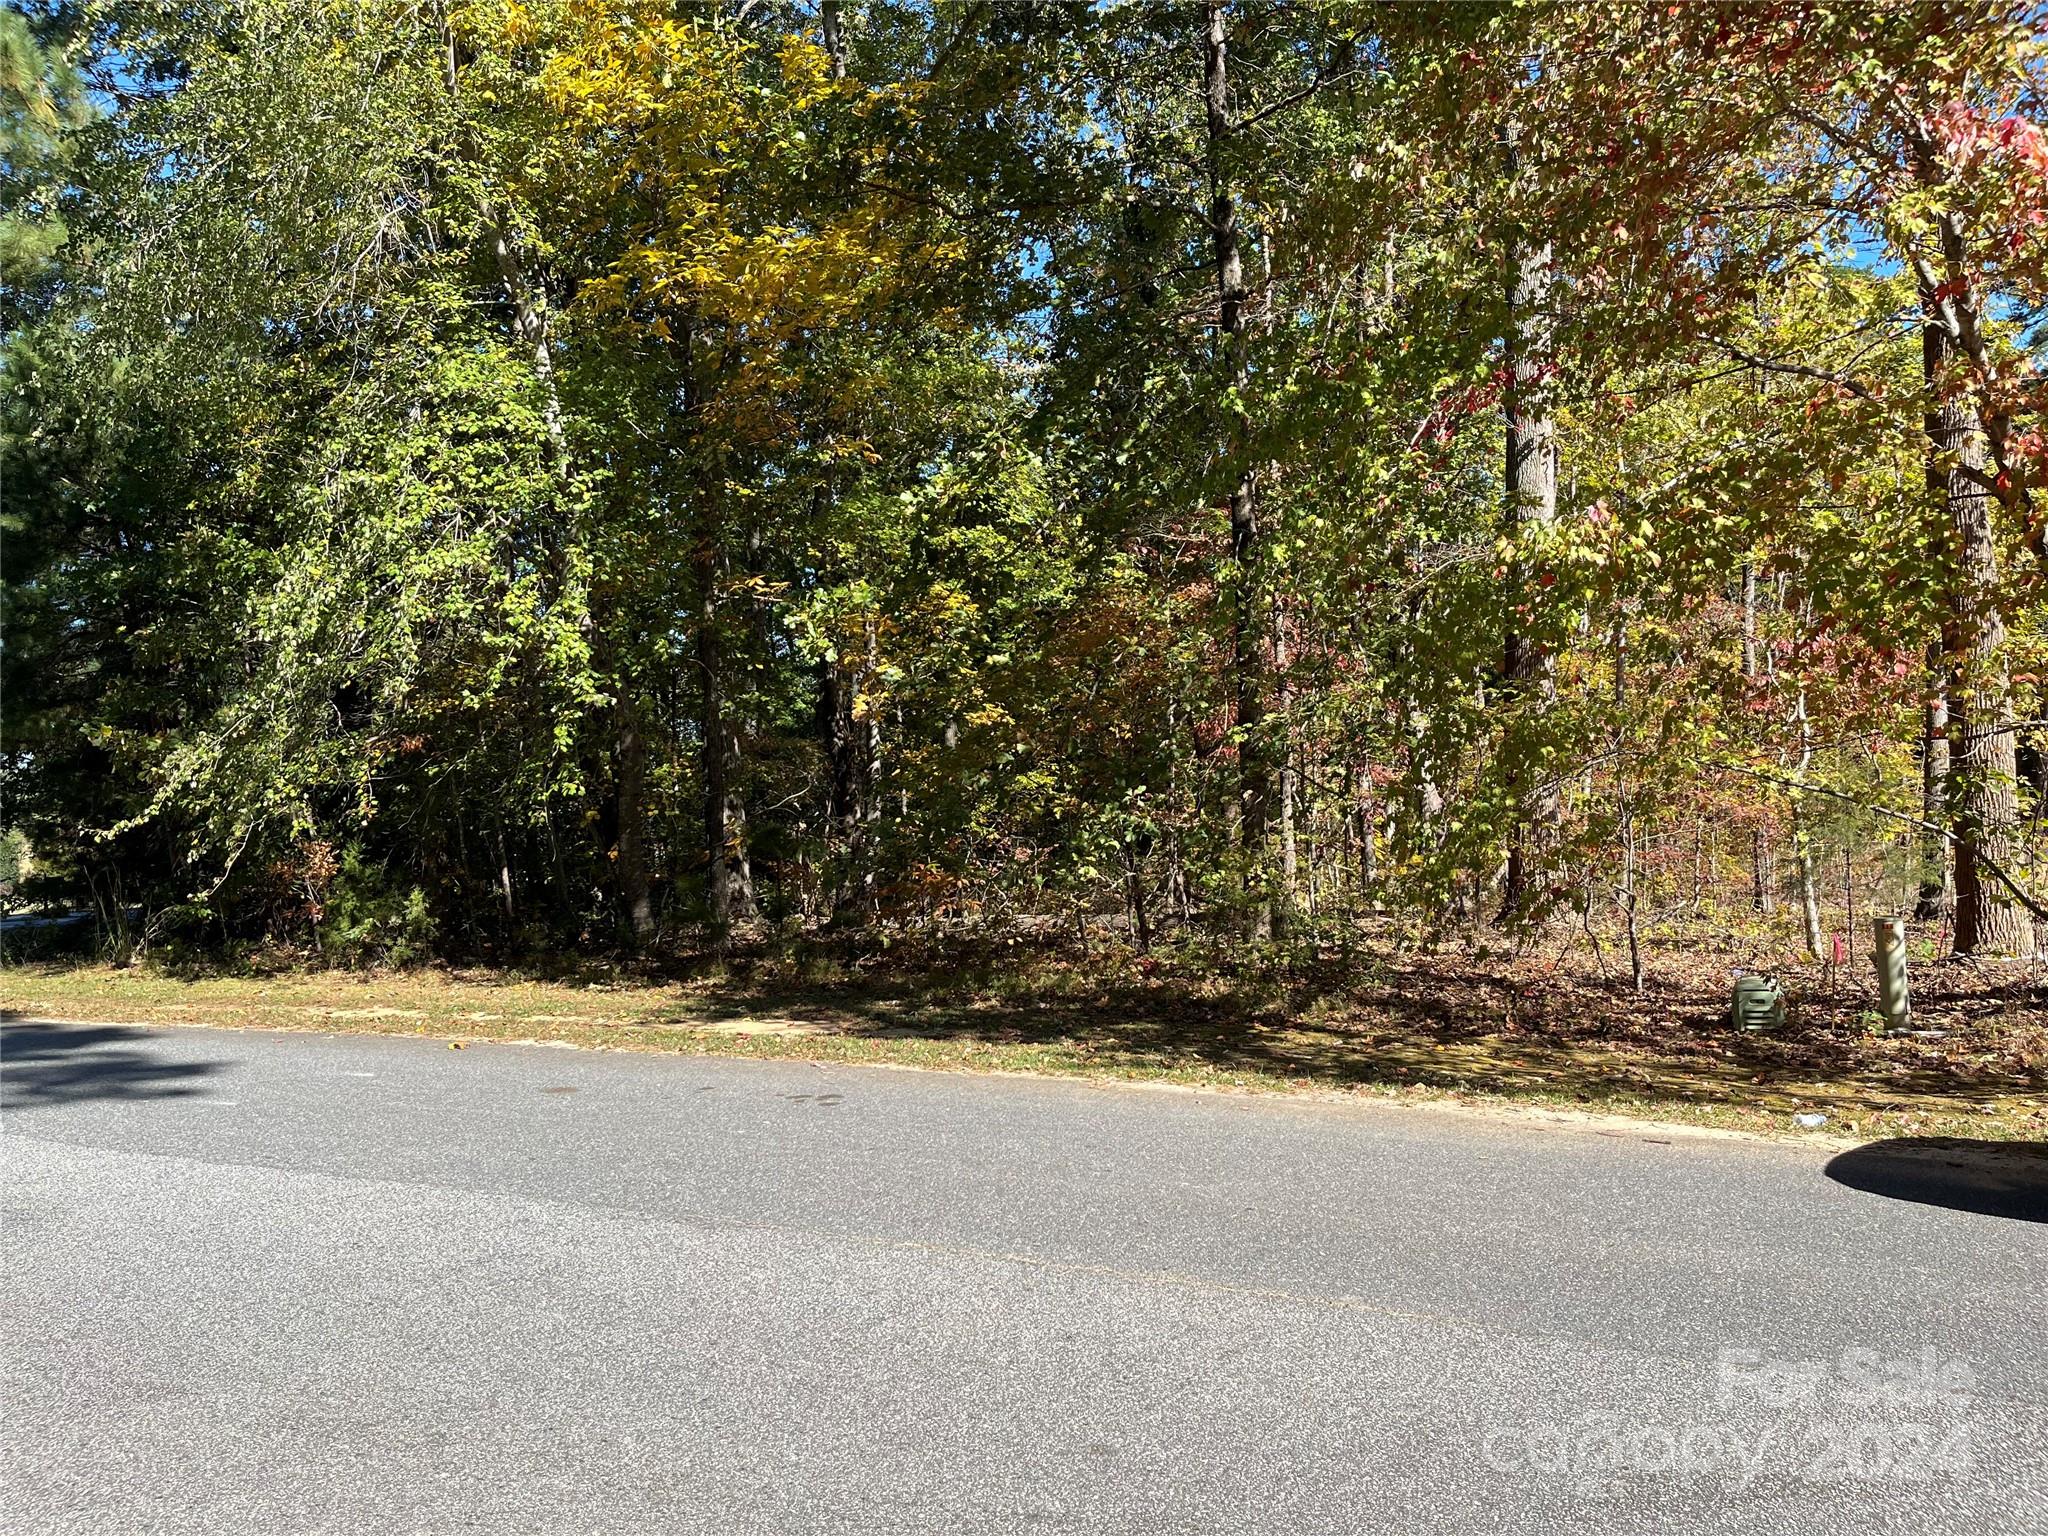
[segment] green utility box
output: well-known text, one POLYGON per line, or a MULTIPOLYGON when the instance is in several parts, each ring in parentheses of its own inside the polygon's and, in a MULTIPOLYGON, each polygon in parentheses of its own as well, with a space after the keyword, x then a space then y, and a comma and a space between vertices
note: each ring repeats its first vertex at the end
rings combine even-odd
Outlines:
POLYGON ((1739 977, 1734 984, 1730 1021, 1739 1029, 1752 1030, 1781 1027, 1785 1021, 1785 1003, 1782 989, 1776 977, 1754 975, 1739 977))

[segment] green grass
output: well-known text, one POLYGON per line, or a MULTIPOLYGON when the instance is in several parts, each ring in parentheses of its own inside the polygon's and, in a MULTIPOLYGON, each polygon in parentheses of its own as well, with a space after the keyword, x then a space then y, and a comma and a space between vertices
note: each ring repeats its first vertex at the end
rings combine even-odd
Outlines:
POLYGON ((1210 1090, 1292 1093, 1600 1113, 1724 1130, 1798 1136, 1795 1113, 1826 1112, 1825 1136, 1943 1135, 2048 1140, 2038 1017, 2008 1009, 1937 1044, 1869 1036, 1852 1009, 1774 1038, 1739 1035, 1722 1025, 1711 993, 1616 994, 1589 981, 1468 959, 1351 961, 1337 974, 1256 977, 1176 976, 1110 956, 1088 964, 1030 955, 1019 960, 864 977, 815 960, 680 981, 601 970, 557 978, 496 972, 177 974, 145 968, 23 966, 0 972, 0 1007, 24 1015, 135 1023, 411 1035, 460 1041, 523 1040, 677 1054, 802 1059, 1173 1084, 1210 1090))

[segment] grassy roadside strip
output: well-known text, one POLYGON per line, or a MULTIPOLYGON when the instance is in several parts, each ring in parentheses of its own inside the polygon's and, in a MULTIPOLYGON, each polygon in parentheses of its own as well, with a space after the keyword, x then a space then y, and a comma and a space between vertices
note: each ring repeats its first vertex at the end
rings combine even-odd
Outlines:
POLYGON ((1836 1145, 1902 1135, 2048 1141, 2048 1100, 2021 1093, 1968 1101, 1936 1092, 1911 1095, 1861 1080, 1757 1084, 1642 1055, 1607 1060, 1582 1050, 1550 1057, 1524 1043, 1505 1066, 1501 1053, 1421 1042, 1367 1041, 1350 1050, 1290 1041, 1285 1030, 1260 1033, 1257 1061, 1230 1060, 1213 1037, 1191 1029, 1183 1042, 1149 1035, 1140 1047, 1114 1035, 1070 1030, 1025 1040, 965 999, 945 1008, 884 1002, 852 1011, 822 1000, 765 999, 747 1007, 700 983, 626 981, 585 983, 424 973, 377 975, 321 972, 186 979, 141 969, 23 967, 0 972, 0 1008, 14 1015, 126 1024, 270 1029, 476 1041, 520 1041, 686 1055, 806 1060, 1165 1085, 1213 1091, 1306 1095, 1326 1099, 1462 1105, 1487 1111, 1687 1127, 1836 1145), (1802 1130, 1793 1115, 1819 1112, 1829 1117, 1819 1133, 1802 1130))

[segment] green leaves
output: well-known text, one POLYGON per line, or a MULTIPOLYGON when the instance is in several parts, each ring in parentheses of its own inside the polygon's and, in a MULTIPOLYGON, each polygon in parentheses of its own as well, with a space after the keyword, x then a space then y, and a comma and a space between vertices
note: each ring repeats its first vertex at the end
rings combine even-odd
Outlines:
POLYGON ((1817 825, 1829 785, 1909 804, 1924 650, 1956 625, 1955 525, 1927 487, 1966 456, 1928 450, 1928 416, 1964 400, 1998 440, 1987 598, 2020 678, 2048 671, 2038 579, 2041 378, 2023 336, 2047 298, 2040 144, 2021 85, 2039 41, 1987 27, 1939 37, 1884 9, 1582 6, 1227 8, 1232 76, 1217 138, 1201 96, 1199 10, 857 6, 836 58, 804 8, 494 0, 435 8, 252 0, 216 14, 107 3, 84 32, 0 14, 5 186, 10 799, 36 854, 75 885, 119 867, 159 902, 238 933, 313 923, 291 882, 320 884, 338 954, 582 940, 615 930, 637 862, 651 911, 682 922, 714 858, 747 871, 765 921, 1172 903, 1177 923, 1238 909, 1279 864, 1245 848, 1247 765, 1266 763, 1306 921, 1339 933, 1367 904, 1478 915, 1539 785, 1558 814, 1534 851, 1549 902, 1588 901, 1609 842, 1765 815, 1705 767, 1708 755, 1779 767, 1800 732, 1857 743, 1815 766, 1799 814, 1817 825), (1508 524, 1503 411, 1511 391, 1555 418, 1557 515, 1508 524), (1213 218, 1227 190, 1243 269, 1242 322, 1226 340, 1213 218), (1920 327, 1968 300, 1975 329, 1930 376, 1920 327), (1554 265, 1511 316, 1506 254, 1546 242, 1554 265), (1510 377, 1510 319, 1541 320, 1531 372, 1510 377), (1538 663, 1508 682, 1509 636, 1538 663))

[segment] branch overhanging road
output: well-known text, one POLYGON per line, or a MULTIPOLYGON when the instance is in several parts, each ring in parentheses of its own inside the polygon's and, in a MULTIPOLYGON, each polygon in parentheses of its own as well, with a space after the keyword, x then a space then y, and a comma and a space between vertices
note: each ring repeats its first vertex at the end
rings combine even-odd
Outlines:
POLYGON ((2048 1233, 2039 1158, 1836 1162, 1816 1148, 1642 1131, 1561 1129, 1433 1111, 778 1062, 726 1061, 378 1038, 15 1023, 4 1044, 6 1532, 837 1532, 2048 1531, 2048 1233))

